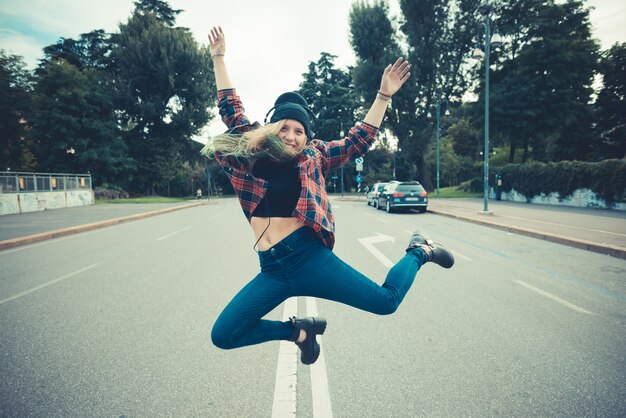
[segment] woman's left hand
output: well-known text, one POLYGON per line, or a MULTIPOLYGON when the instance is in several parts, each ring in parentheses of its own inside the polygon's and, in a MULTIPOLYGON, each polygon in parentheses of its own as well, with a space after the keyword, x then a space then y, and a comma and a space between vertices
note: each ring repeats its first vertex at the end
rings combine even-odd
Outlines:
POLYGON ((410 64, 401 57, 399 57, 393 65, 388 65, 385 69, 381 81, 380 92, 388 96, 391 96, 397 92, 410 76, 410 64))

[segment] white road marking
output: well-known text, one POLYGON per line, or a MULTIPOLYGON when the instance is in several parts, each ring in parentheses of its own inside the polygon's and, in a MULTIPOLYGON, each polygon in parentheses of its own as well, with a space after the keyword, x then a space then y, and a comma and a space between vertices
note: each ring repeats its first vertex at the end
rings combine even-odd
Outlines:
POLYGON ((160 241, 168 238, 177 234, 185 231, 191 228, 190 226, 188 227, 187 227, 177 231, 171 233, 156 239, 156 241, 160 241))
MULTIPOLYGON (((447 248, 456 256, 457 256, 468 261, 469 261, 473 260, 469 257, 462 254, 457 251, 450 249, 447 245, 443 245, 447 248)), ((413 232, 408 230, 405 230, 405 232, 411 235, 413 234, 413 232)))
POLYGON ((464 259, 468 261, 471 261, 472 259, 458 252, 459 251, 450 250, 454 255, 460 258, 464 259))
MULTIPOLYGON (((319 358, 314 364, 310 366, 312 395, 313 413, 313 418, 331 418, 333 417, 330 399, 327 374, 325 362, 324 350, 322 348, 319 358)), ((306 304, 307 316, 318 316, 316 303, 316 299, 312 297, 306 297, 306 304)), ((322 346, 322 336, 317 337, 320 346, 322 346)))
POLYGON ((0 300, 0 305, 5 303, 16 299, 29 294, 46 287, 89 270, 99 265, 99 263, 96 263, 71 273, 38 286, 29 289, 7 298, 0 300))
POLYGON ((580 307, 576 305, 566 301, 550 293, 519 280, 515 280, 515 282, 541 295, 557 302, 575 311, 582 313, 589 314, 593 313, 580 307))
MULTIPOLYGON (((296 400, 297 376, 298 348, 292 341, 280 341, 280 345, 276 375, 272 413, 272 418, 296 417, 296 400)), ((297 316, 298 299, 295 296, 286 300, 284 303, 283 321, 288 321, 291 316, 297 316)))
POLYGON ((384 254, 374 247, 375 243, 390 241, 395 243, 395 237, 377 233, 379 235, 375 236, 358 239, 359 242, 369 251, 386 267, 390 268, 395 264, 384 255, 384 254))

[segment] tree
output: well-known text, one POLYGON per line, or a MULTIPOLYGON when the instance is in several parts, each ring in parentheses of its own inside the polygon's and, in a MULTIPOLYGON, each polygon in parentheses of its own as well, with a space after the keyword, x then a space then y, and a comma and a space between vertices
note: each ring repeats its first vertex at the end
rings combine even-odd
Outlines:
POLYGON ((471 158, 472 160, 476 160, 481 150, 482 143, 482 139, 479 132, 474 128, 469 120, 463 117, 449 128, 447 134, 452 143, 452 148, 455 153, 461 156, 471 158))
POLYGON ((139 0, 134 2, 137 11, 144 14, 150 13, 156 17, 160 21, 164 23, 169 27, 173 27, 175 24, 176 16, 183 10, 177 9, 172 9, 166 1, 158 0, 139 0))
POLYGON ((355 122, 358 103, 357 97, 354 93, 351 77, 349 73, 336 68, 333 61, 337 57, 323 51, 318 61, 309 63, 308 72, 303 75, 304 79, 300 85, 299 92, 307 101, 311 109, 316 116, 318 121, 316 135, 320 139, 329 140, 338 138, 341 129, 348 130, 355 122))
POLYGON ((114 114, 113 101, 101 78, 104 73, 92 68, 81 70, 62 59, 50 61, 45 67, 40 67, 39 74, 33 94, 33 108, 32 117, 29 121, 32 125, 32 136, 34 140, 39 169, 51 172, 91 173, 95 184, 119 181, 134 170, 134 162, 129 158, 127 146, 121 139, 114 114))
POLYGON ((393 154, 389 149, 382 147, 378 147, 368 152, 364 162, 363 181, 363 186, 371 186, 375 183, 389 180, 392 178, 393 164, 393 154))
POLYGON ((158 1, 144 1, 136 3, 137 8, 127 23, 120 25, 120 33, 113 35, 112 68, 116 77, 119 119, 124 129, 124 136, 130 147, 131 156, 138 162, 138 171, 133 180, 133 189, 148 194, 155 194, 156 188, 165 186, 169 180, 175 177, 190 146, 191 139, 212 117, 207 110, 216 100, 212 66, 208 50, 198 45, 187 28, 173 27, 172 19, 178 11, 168 12, 165 3, 158 1), (159 7, 156 12, 145 5, 154 4, 159 7))
MULTIPOLYGON (((350 74, 335 67, 334 62, 335 56, 328 53, 322 52, 318 61, 309 63, 308 72, 303 75, 304 79, 300 85, 299 93, 306 99, 317 119, 316 138, 324 140, 331 140, 339 138, 341 130, 347 135, 349 129, 355 124, 357 111, 359 103, 354 91, 350 74)), ((355 172, 355 164, 351 161, 343 168, 344 178, 344 189, 350 190, 355 183, 354 176, 346 174, 355 172)), ((329 187, 332 182, 330 176, 326 180, 329 187)))
MULTIPOLYGON (((402 15, 399 27, 406 40, 405 54, 411 63, 411 78, 394 97, 387 115, 387 123, 399 141, 402 158, 415 163, 413 169, 408 170, 410 177, 416 176, 428 189, 432 188, 432 182, 423 158, 432 137, 432 128, 426 118, 426 114, 433 104, 435 96, 441 96, 449 101, 458 100, 466 87, 463 63, 469 51, 473 46, 472 37, 474 33, 473 14, 479 4, 479 0, 459 0, 448 2, 433 0, 410 1, 400 0, 402 15)), ((357 56, 357 64, 354 71, 355 85, 366 101, 373 100, 379 85, 381 72, 387 64, 402 54, 401 37, 388 17, 388 8, 384 2, 376 2, 372 4, 360 3, 353 5, 350 16, 351 43, 357 56)))
POLYGON ((596 105, 598 120, 597 128, 600 134, 601 142, 601 156, 606 159, 626 157, 626 103, 624 99, 626 95, 626 43, 617 43, 603 53, 600 63, 600 69, 603 79, 603 86, 597 98, 596 105))
POLYGON ((32 89, 32 75, 27 69, 22 57, 14 55, 6 55, 4 51, 0 49, 0 171, 9 168, 15 171, 33 171, 36 164, 32 150, 32 144, 27 129, 27 119, 30 108, 30 93, 32 89))
MULTIPOLYGON (((598 55, 598 44, 592 39, 588 10, 584 8, 581 1, 571 0, 562 4, 555 4, 554 0, 532 1, 519 1, 511 3, 505 1, 498 10, 504 35, 510 35, 514 42, 495 55, 496 70, 492 72, 490 100, 492 130, 496 144, 509 142, 510 148, 509 161, 513 161, 518 147, 524 149, 523 161, 530 157, 542 161, 569 159, 589 159, 593 149, 590 139, 592 135, 591 88, 598 55)), ((479 105, 476 109, 476 121, 480 123, 482 113, 479 105)), ((484 86, 480 87, 480 104, 484 101, 484 86)))
POLYGON ((95 30, 88 33, 81 34, 78 40, 70 38, 61 38, 56 44, 50 45, 44 48, 44 58, 41 60, 39 68, 46 68, 49 62, 62 59, 80 69, 85 68, 92 68, 107 69, 110 63, 109 59, 111 48, 111 36, 102 30, 95 30))

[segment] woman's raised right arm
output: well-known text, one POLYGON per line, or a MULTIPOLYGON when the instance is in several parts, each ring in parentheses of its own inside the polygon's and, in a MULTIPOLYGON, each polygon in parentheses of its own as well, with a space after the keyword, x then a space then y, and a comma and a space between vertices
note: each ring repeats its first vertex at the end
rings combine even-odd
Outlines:
POLYGON ((210 44, 210 51, 213 62, 215 78, 217 90, 219 112, 223 121, 230 130, 237 128, 240 134, 253 128, 248 119, 240 99, 229 77, 225 62, 225 36, 221 27, 213 27, 208 36, 210 44))
POLYGON ((213 27, 208 36, 210 44, 210 52, 213 62, 217 90, 233 89, 234 87, 229 77, 224 58, 225 52, 225 38, 224 33, 221 27, 213 27))

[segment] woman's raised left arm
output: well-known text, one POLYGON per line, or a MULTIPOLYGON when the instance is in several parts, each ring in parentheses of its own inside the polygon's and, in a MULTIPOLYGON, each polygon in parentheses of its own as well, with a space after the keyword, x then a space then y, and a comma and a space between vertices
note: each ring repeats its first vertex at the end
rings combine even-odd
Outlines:
POLYGON ((390 64, 385 69, 381 81, 380 88, 372 105, 363 121, 375 127, 380 127, 389 101, 393 95, 398 91, 410 76, 410 64, 401 57, 399 57, 394 64, 390 64))
POLYGON ((392 95, 398 91, 410 76, 409 70, 410 64, 401 57, 385 68, 377 95, 362 124, 358 124, 350 130, 346 137, 335 141, 325 142, 314 140, 314 144, 321 152, 323 157, 322 166, 324 173, 338 168, 348 162, 351 158, 363 155, 374 142, 385 113, 388 103, 392 95))

